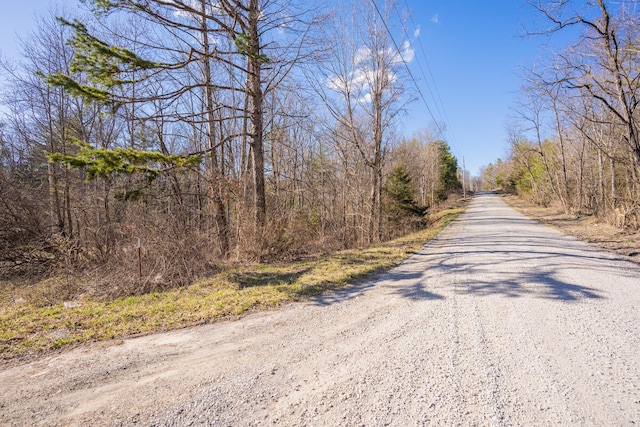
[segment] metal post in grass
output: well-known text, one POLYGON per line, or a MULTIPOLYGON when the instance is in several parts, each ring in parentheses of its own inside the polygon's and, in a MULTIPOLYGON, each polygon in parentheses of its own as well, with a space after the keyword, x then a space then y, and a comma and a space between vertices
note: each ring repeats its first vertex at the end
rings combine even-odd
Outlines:
POLYGON ((139 276, 141 280, 142 278, 142 268, 141 249, 141 238, 137 238, 137 246, 136 244, 138 258, 139 276))

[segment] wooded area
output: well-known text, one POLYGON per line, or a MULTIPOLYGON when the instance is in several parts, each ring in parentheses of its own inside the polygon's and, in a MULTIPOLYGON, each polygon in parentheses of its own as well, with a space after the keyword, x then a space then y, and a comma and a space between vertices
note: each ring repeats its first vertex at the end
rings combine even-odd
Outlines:
POLYGON ((220 268, 228 260, 252 262, 289 259, 380 242, 428 225, 428 212, 460 188, 457 161, 439 132, 425 131, 405 140, 395 132, 404 108, 413 96, 406 82, 405 53, 411 49, 391 2, 379 9, 375 2, 340 2, 342 10, 324 10, 319 2, 280 0, 93 0, 80 3, 74 13, 59 11, 39 21, 37 31, 23 43, 20 61, 2 63, 2 109, 0 140, 0 278, 62 276, 91 281, 93 292, 125 295, 187 284, 220 268))
POLYGON ((488 165, 481 173, 481 186, 486 189, 500 188, 517 193, 542 205, 557 204, 569 213, 593 215, 618 226, 637 229, 640 225, 640 136, 638 127, 640 95, 640 16, 637 2, 577 1, 531 1, 543 23, 540 30, 531 30, 532 35, 552 36, 574 30, 575 38, 563 51, 549 53, 545 62, 526 72, 521 100, 510 128, 510 146, 507 158, 488 165))

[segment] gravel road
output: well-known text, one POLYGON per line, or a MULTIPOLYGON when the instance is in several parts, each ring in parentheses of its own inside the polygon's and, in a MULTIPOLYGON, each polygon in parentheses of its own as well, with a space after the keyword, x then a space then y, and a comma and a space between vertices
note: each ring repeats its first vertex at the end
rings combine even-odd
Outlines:
POLYGON ((123 425, 172 426, 195 425, 377 426, 460 425, 640 425, 640 267, 526 218, 489 193, 477 196, 465 214, 405 263, 376 279, 303 303, 290 304, 276 311, 251 314, 243 319, 110 343, 88 345, 25 364, 8 365, 0 374, 0 425, 123 425))

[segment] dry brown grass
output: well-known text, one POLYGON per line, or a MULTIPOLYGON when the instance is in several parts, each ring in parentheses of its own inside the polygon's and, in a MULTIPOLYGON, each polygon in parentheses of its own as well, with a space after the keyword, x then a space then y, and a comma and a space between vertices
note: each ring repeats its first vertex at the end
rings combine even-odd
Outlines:
POLYGON ((504 201, 524 214, 546 224, 556 228, 565 233, 628 257, 635 261, 640 263, 640 231, 632 231, 619 228, 598 219, 592 215, 580 215, 568 214, 556 206, 539 206, 513 195, 501 195, 504 201))

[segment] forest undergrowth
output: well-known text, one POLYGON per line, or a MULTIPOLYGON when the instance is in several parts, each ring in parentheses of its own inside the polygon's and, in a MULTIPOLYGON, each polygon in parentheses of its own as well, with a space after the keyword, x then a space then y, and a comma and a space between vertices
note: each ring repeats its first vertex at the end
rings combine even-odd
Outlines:
POLYGON ((220 268, 216 273, 185 286, 168 289, 160 289, 136 295, 114 296, 107 293, 95 295, 85 291, 96 285, 83 283, 78 277, 68 277, 63 274, 30 283, 24 280, 0 282, 0 358, 4 360, 31 356, 85 342, 115 339, 175 329, 239 316, 251 311, 273 309, 284 303, 308 299, 328 291, 349 285, 356 280, 390 268, 400 263, 434 237, 464 210, 461 205, 428 215, 428 226, 420 231, 390 241, 365 248, 344 250, 295 261, 228 265, 220 268))

